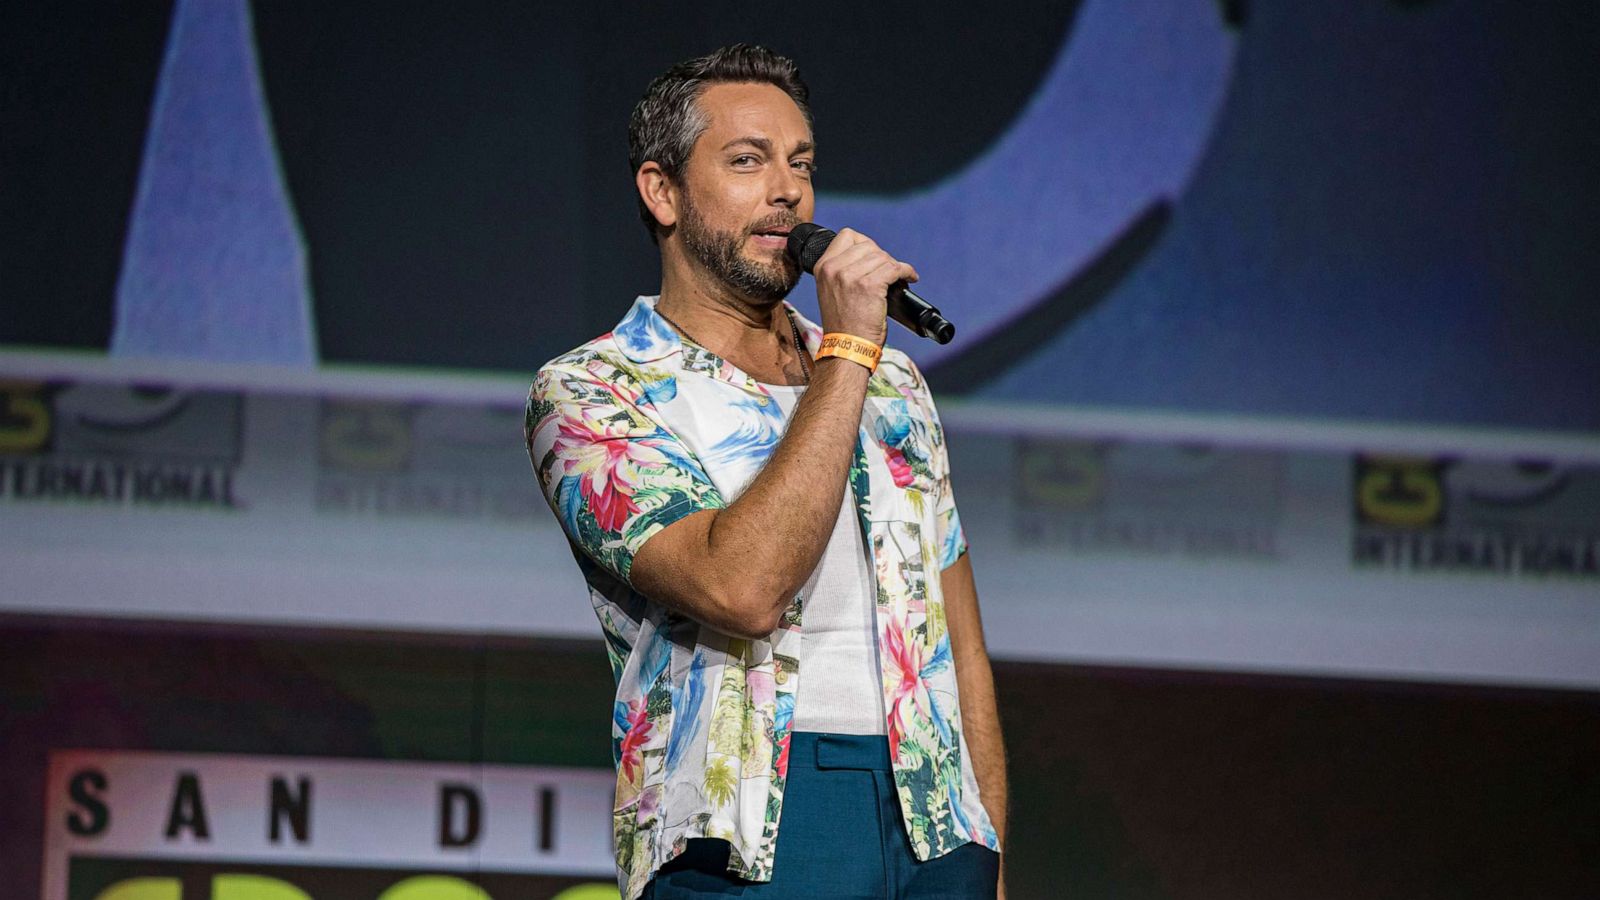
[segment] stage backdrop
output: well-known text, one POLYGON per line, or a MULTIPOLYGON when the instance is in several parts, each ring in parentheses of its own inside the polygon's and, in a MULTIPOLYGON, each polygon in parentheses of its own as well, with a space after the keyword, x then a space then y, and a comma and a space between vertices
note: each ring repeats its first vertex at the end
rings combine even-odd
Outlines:
MULTIPOLYGON (((626 165, 626 117, 649 79, 673 62, 740 39, 793 55, 811 85, 819 155, 817 221, 860 229, 918 267, 925 292, 959 328, 948 348, 890 333, 926 370, 939 398, 992 653, 1010 668, 1008 730, 1060 746, 1028 683, 1072 692, 1072 671, 1159 670, 1595 692, 1600 686, 1600 235, 1594 227, 1600 9, 1585 4, 1114 2, 814 6, 501 4, 442 9, 393 3, 185 0, 87 5, 21 0, 0 11, 0 506, 7 808, 36 843, 11 845, 4 862, 40 869, 44 896, 142 898, 344 896, 455 900, 467 889, 548 897, 606 878, 590 819, 604 814, 606 683, 593 616, 567 545, 537 492, 521 443, 523 396, 541 362, 608 329, 659 280, 626 165), (496 727, 565 689, 597 710, 496 727), (336 824, 362 807, 394 811, 363 844, 336 824), (563 661, 534 679, 499 671, 530 654, 563 661), (138 675, 175 658, 206 684, 138 675), (413 649, 367 667, 365 641, 413 649), (374 682, 408 677, 403 698, 374 682)), ((1287 858, 1215 851, 1201 871, 1174 862, 1196 822, 1164 832, 1123 809, 1067 825, 1077 879, 1119 896, 1303 895, 1375 895, 1361 873, 1305 867, 1271 885, 1217 879, 1287 858)), ((1051 779, 1059 759, 1032 750, 1018 817, 1050 829, 1053 810, 1136 789, 1129 779, 1051 779)), ((1553 840, 1549 861, 1471 882, 1559 896, 1574 868, 1553 840)), ((1547 823, 1551 834, 1593 833, 1593 778, 1547 823)), ((1045 890, 1058 848, 1022 837, 1018 881, 1045 890)), ((1460 849, 1397 838, 1392 872, 1460 849)), ((1285 832, 1333 842, 1371 827, 1360 816, 1285 832)), ((1593 754, 1512 762, 1592 773, 1593 754)), ((1271 847, 1283 820, 1261 820, 1240 846, 1271 847)), ((1533 728, 1595 720, 1587 700, 1533 728)), ((809 278, 794 300, 814 312, 809 278)))
POLYGON ((13 4, 1 40, 20 69, 3 103, 5 204, 0 207, 0 364, 7 374, 0 466, 7 608, 173 618, 594 636, 567 547, 537 498, 518 436, 524 387, 541 361, 608 329, 657 278, 626 168, 625 117, 649 76, 673 60, 743 36, 794 54, 814 86, 820 222, 860 228, 917 265, 960 335, 946 348, 894 331, 939 389, 994 650, 1005 657, 1600 686, 1600 305, 1600 242, 1584 218, 1595 196, 1596 84, 1586 73, 1597 13, 1477 4, 1364 3, 1338 10, 1207 3, 1023 3, 974 33, 964 6, 904 18, 888 6, 797 22, 785 11, 525 8, 456 15, 378 5, 207 1, 103 8, 13 4))

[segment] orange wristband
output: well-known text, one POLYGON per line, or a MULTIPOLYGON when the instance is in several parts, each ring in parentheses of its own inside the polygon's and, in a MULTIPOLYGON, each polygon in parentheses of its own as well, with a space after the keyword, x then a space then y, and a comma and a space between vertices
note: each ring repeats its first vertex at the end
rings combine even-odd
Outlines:
POLYGON ((830 356, 842 358, 860 364, 874 373, 882 354, 882 347, 867 340, 847 333, 827 333, 822 337, 816 357, 819 359, 830 356))

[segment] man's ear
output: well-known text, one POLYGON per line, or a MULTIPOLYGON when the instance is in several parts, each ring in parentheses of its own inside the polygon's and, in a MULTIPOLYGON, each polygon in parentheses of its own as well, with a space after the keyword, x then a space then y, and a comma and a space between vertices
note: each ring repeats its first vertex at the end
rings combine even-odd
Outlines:
POLYGON ((636 186, 642 201, 662 228, 670 228, 676 224, 679 198, 677 186, 656 161, 645 161, 636 173, 636 186))

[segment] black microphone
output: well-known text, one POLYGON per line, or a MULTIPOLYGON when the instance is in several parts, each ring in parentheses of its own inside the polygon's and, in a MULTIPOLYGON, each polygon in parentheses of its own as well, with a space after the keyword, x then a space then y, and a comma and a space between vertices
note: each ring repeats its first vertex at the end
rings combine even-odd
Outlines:
MULTIPOLYGON (((943 317, 938 309, 909 289, 905 281, 900 279, 889 286, 887 294, 887 315, 921 337, 931 338, 941 344, 947 344, 953 339, 955 331, 953 324, 943 317)), ((787 238, 787 253, 809 274, 836 236, 835 232, 812 223, 794 225, 787 238)))

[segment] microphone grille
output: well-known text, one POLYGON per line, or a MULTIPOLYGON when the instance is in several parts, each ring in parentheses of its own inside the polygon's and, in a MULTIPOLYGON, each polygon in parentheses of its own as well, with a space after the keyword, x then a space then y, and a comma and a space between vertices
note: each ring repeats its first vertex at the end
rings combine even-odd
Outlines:
POLYGON ((828 246, 836 236, 835 232, 812 223, 801 223, 792 228, 788 237, 786 249, 787 253, 798 262, 803 271, 812 272, 816 263, 826 251, 828 246))

